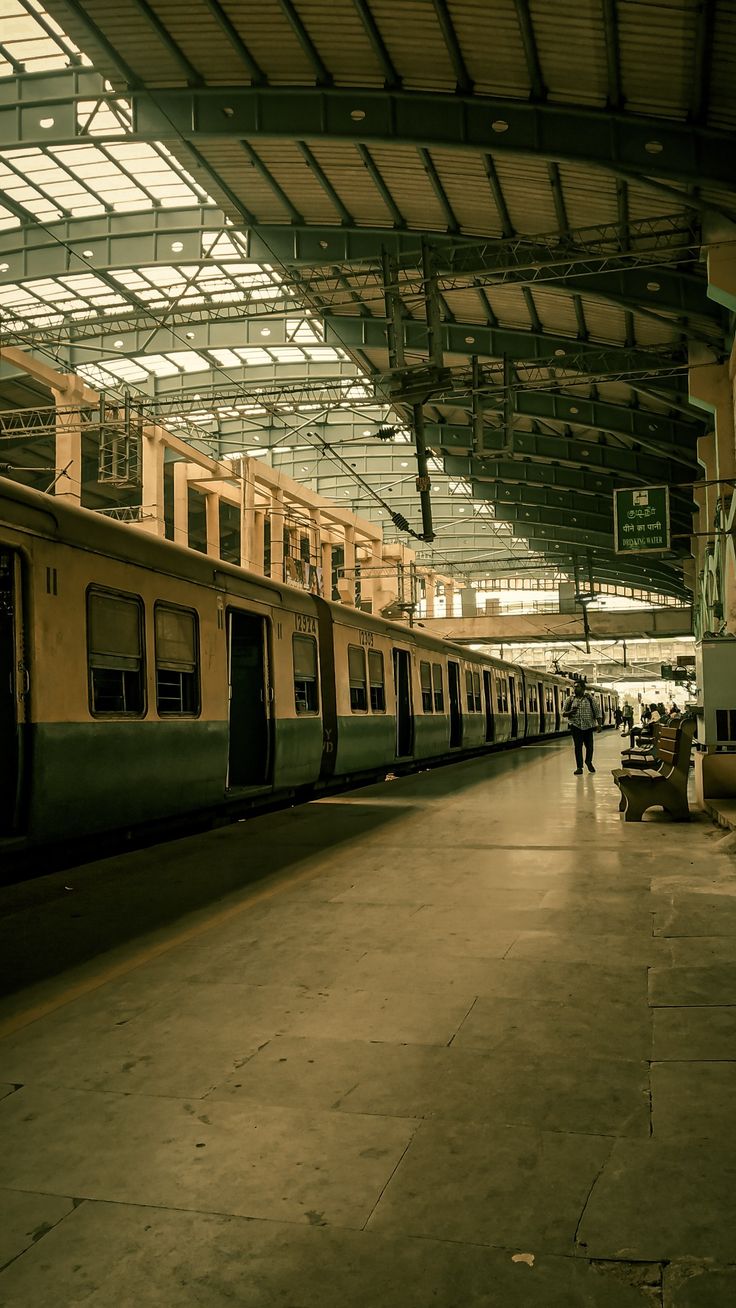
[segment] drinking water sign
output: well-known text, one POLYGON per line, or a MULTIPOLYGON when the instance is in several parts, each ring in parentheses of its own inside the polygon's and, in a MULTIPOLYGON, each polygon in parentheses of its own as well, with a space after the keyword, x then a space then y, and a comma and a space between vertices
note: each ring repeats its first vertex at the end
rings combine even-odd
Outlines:
POLYGON ((668 551, 670 547, 669 486, 657 486, 644 488, 614 490, 615 549, 617 553, 644 553, 668 551))

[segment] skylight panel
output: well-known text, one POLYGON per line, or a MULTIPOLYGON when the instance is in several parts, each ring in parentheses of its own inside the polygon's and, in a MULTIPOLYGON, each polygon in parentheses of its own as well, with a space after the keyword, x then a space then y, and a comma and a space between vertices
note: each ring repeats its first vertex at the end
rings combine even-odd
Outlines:
POLYGON ((135 362, 150 373, 159 377, 167 377, 174 376, 179 374, 179 369, 164 355, 146 355, 142 356, 135 356, 135 362))
POLYGON ((179 369, 189 373, 208 370, 210 365, 206 359, 194 351, 180 351, 178 352, 169 352, 167 357, 179 369))
POLYGON ((235 352, 229 349, 210 349, 207 353, 216 363, 223 367, 232 368, 240 367, 241 360, 235 352))
POLYGON ((271 356, 264 349, 257 347, 247 347, 236 350, 237 355, 246 366, 259 366, 271 364, 272 362, 271 356))

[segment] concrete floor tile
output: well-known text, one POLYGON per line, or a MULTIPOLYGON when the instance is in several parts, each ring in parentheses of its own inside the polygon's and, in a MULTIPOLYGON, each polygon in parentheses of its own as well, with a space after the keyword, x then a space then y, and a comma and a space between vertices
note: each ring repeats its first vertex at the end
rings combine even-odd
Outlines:
POLYGON ((564 933, 538 930, 519 933, 507 956, 515 960, 527 959, 566 962, 598 962, 604 960, 608 966, 615 967, 633 964, 652 966, 663 959, 669 961, 666 941, 653 939, 644 934, 632 937, 629 933, 598 934, 594 935, 575 931, 564 933))
MULTIPOLYGON (((0 1190, 0 1270, 39 1241, 58 1223, 74 1210, 74 1199, 41 1194, 26 1193, 9 1190, 0 1190)), ((0 1280, 0 1300, 2 1297, 2 1284, 0 1280)))
POLYGON ((654 1006, 736 1006, 736 963, 714 963, 709 966, 698 967, 676 966, 651 968, 649 975, 649 985, 650 1003, 654 1006))
POLYGON ((294 1036, 385 1041, 389 1042, 446 1045, 454 1036, 475 998, 472 992, 433 996, 431 1004, 427 1003, 426 994, 407 990, 390 992, 384 989, 340 991, 315 996, 309 1008, 289 1024, 289 1033, 294 1036))
POLYGON ((371 1230, 481 1244, 545 1253, 572 1254, 576 1230, 589 1190, 609 1154, 612 1141, 600 1137, 540 1132, 522 1127, 495 1128, 424 1121, 368 1223, 371 1230))
POLYGON ((729 963, 736 964, 736 937, 728 935, 720 936, 699 936, 657 937, 668 952, 670 964, 685 967, 695 967, 708 966, 715 963, 729 963))
POLYGON ((736 1150, 730 1136, 718 1141, 661 1141, 654 1137, 647 1141, 617 1140, 610 1157, 591 1193, 578 1232, 578 1247, 585 1257, 652 1261, 675 1260, 681 1257, 701 1258, 723 1263, 736 1262, 736 1223, 733 1218, 736 1183, 736 1150))
POLYGON ((457 1042, 449 1048, 284 1037, 267 1044, 253 1059, 214 1088, 208 1100, 232 1096, 252 1103, 289 1105, 349 1112, 503 1125, 512 1123, 574 1133, 649 1136, 649 1068, 647 1063, 569 1055, 559 1058, 532 1055, 522 1060, 515 1051, 490 1055, 457 1048, 457 1042))
POLYGON ((664 1308, 732 1308, 736 1301, 736 1267, 716 1269, 700 1264, 677 1263, 666 1268, 664 1275, 664 1308))
POLYGON ((1 1283, 4 1308, 82 1303, 89 1308, 223 1308, 357 1308, 426 1308, 431 1302, 445 1308, 611 1308, 652 1308, 647 1291, 628 1285, 607 1270, 580 1259, 534 1256, 533 1264, 513 1261, 514 1253, 423 1239, 385 1237, 375 1233, 297 1226, 229 1217, 87 1202, 74 1213, 62 1234, 53 1230, 42 1243, 6 1270, 1 1283))
POLYGON ((638 1060, 651 1057, 651 1011, 643 998, 636 1006, 595 995, 582 1001, 563 1003, 480 997, 464 1021, 454 1041, 459 1047, 515 1052, 521 1057, 529 1052, 558 1057, 572 1053, 638 1060))
POLYGON ((724 895, 718 897, 688 896, 685 902, 678 902, 669 908, 656 911, 654 917, 654 926, 655 934, 674 937, 685 936, 736 936, 736 898, 724 895))
POLYGON ((77 1197, 192 1209, 295 1222, 313 1222, 362 1227, 413 1135, 414 1121, 264 1107, 243 1107, 233 1100, 193 1104, 167 1098, 25 1088, 0 1103, 0 1126, 6 1142, 0 1160, 0 1184, 12 1189, 72 1193, 77 1197))
POLYGON ((710 1007, 658 1008, 653 1009, 653 1058, 658 1061, 709 1060, 733 1060, 736 1056, 736 1006, 729 1008, 710 1007))
POLYGON ((702 1062, 693 1061, 652 1063, 651 1074, 653 1135, 658 1138, 673 1140, 700 1139, 728 1139, 733 1131, 734 1103, 736 1099, 736 1062, 702 1062))

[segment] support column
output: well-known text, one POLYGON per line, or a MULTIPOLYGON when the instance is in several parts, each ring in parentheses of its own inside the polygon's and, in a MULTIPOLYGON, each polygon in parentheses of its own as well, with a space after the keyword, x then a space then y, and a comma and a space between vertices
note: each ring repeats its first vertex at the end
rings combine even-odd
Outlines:
POLYGON ((163 430, 156 424, 143 426, 141 457, 141 510, 142 516, 140 528, 162 539, 165 535, 164 486, 164 453, 163 430))
POLYGON ((425 577, 426 618, 431 619, 435 617, 436 579, 436 574, 433 572, 426 572, 425 577))
POLYGON ((54 490, 56 496, 73 505, 81 506, 82 490, 82 436, 80 407, 83 401, 85 388, 80 379, 72 375, 64 376, 65 387, 63 391, 52 390, 56 405, 55 456, 56 480, 54 490), (71 407, 75 412, 64 412, 71 407))
POLYGON ((258 568, 256 549, 255 483, 252 459, 245 457, 241 461, 241 502, 240 561, 243 568, 251 571, 262 572, 262 565, 258 568))
POLYGON ((265 511, 259 508, 254 510, 253 549, 253 570, 260 575, 264 575, 265 565, 265 524, 266 516, 265 511))
POLYGON ((332 583, 333 565, 333 543, 326 539, 321 541, 321 564, 323 580, 323 596, 328 600, 332 600, 332 595, 333 587, 332 583))
POLYGON ((205 491, 206 538, 206 552, 208 556, 219 559, 221 554, 220 545, 220 494, 216 491, 205 491))
POLYGON ((349 584, 345 586, 346 597, 343 602, 355 606, 355 565, 356 561, 355 538, 355 528, 350 524, 345 524, 344 529, 344 572, 345 581, 349 584))
POLYGON ((272 491, 272 501, 269 515, 271 527, 271 577, 275 582, 284 582, 284 498, 283 491, 277 488, 272 491))
POLYGON ((188 465, 186 461, 180 460, 174 464, 174 543, 188 548, 189 542, 188 465))
POLYGON ((324 596, 324 586, 320 579, 322 568, 321 550, 322 518, 321 511, 317 508, 309 508, 310 528, 309 536, 310 540, 310 590, 324 596))
POLYGON ((445 581, 445 616, 449 618, 453 617, 454 597, 454 583, 451 581, 445 581))

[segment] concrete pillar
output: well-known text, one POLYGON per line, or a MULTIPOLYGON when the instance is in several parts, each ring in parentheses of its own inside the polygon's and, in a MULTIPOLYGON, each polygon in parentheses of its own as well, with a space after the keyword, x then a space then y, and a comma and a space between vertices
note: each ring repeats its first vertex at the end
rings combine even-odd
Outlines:
POLYGON ((271 529, 271 576, 274 581, 284 582, 284 498, 283 491, 277 488, 272 491, 272 500, 269 514, 271 529))
POLYGON ((445 581, 445 616, 450 619, 453 615, 454 601, 454 583, 450 581, 445 581))
POLYGON ((330 540, 322 540, 321 545, 321 561, 323 593, 325 599, 332 600, 333 545, 330 540))
POLYGON ((141 455, 141 474, 142 490, 141 501, 142 519, 139 527, 149 533, 163 538, 165 533, 164 490, 164 445, 162 428, 157 425, 146 425, 143 429, 141 455))
POLYGON ((254 520, 253 535, 253 570, 260 575, 264 575, 265 563, 265 526, 266 512, 259 508, 254 510, 253 516, 254 520))
POLYGON ((433 619, 435 615, 436 583, 436 574, 428 571, 425 575, 426 616, 429 619, 433 619))
POLYGON ((389 565, 383 555, 383 540, 378 538, 373 540, 369 564, 372 574, 372 612, 378 615, 391 601, 392 593, 388 588, 393 579, 389 574, 389 565))
POLYGON ((207 490, 205 494, 206 538, 206 552, 209 557, 220 559, 220 496, 218 492, 207 490))
POLYGON ((356 559, 355 536, 355 527, 347 523, 344 527, 344 577, 346 582, 344 602, 355 606, 355 567, 356 559))
POLYGON ((188 490, 188 465, 186 461, 180 460, 174 464, 174 542, 179 545, 187 547, 189 543, 188 490))
POLYGON ((708 297, 728 308, 732 313, 736 311, 736 225, 719 215, 712 214, 705 217, 703 223, 703 249, 706 255, 708 286, 708 297))
POLYGON ((52 390, 56 405, 55 442, 55 464, 57 479, 54 488, 55 495, 69 503, 77 506, 81 504, 82 480, 82 442, 81 419, 79 407, 82 403, 85 389, 80 379, 70 375, 64 378, 65 384, 64 392, 52 390), (77 411, 68 412, 70 408, 77 411))
POLYGON ((255 480, 252 460, 245 457, 241 460, 241 472, 240 557, 241 567, 257 572, 262 572, 262 553, 260 568, 257 563, 256 542, 255 493, 255 480))
POLYGON ((714 363, 712 349, 696 342, 691 342, 689 350, 690 371, 689 376, 689 397, 692 403, 714 415, 716 446, 716 477, 726 479, 733 479, 736 474, 736 443, 734 421, 734 390, 728 363, 714 363))

